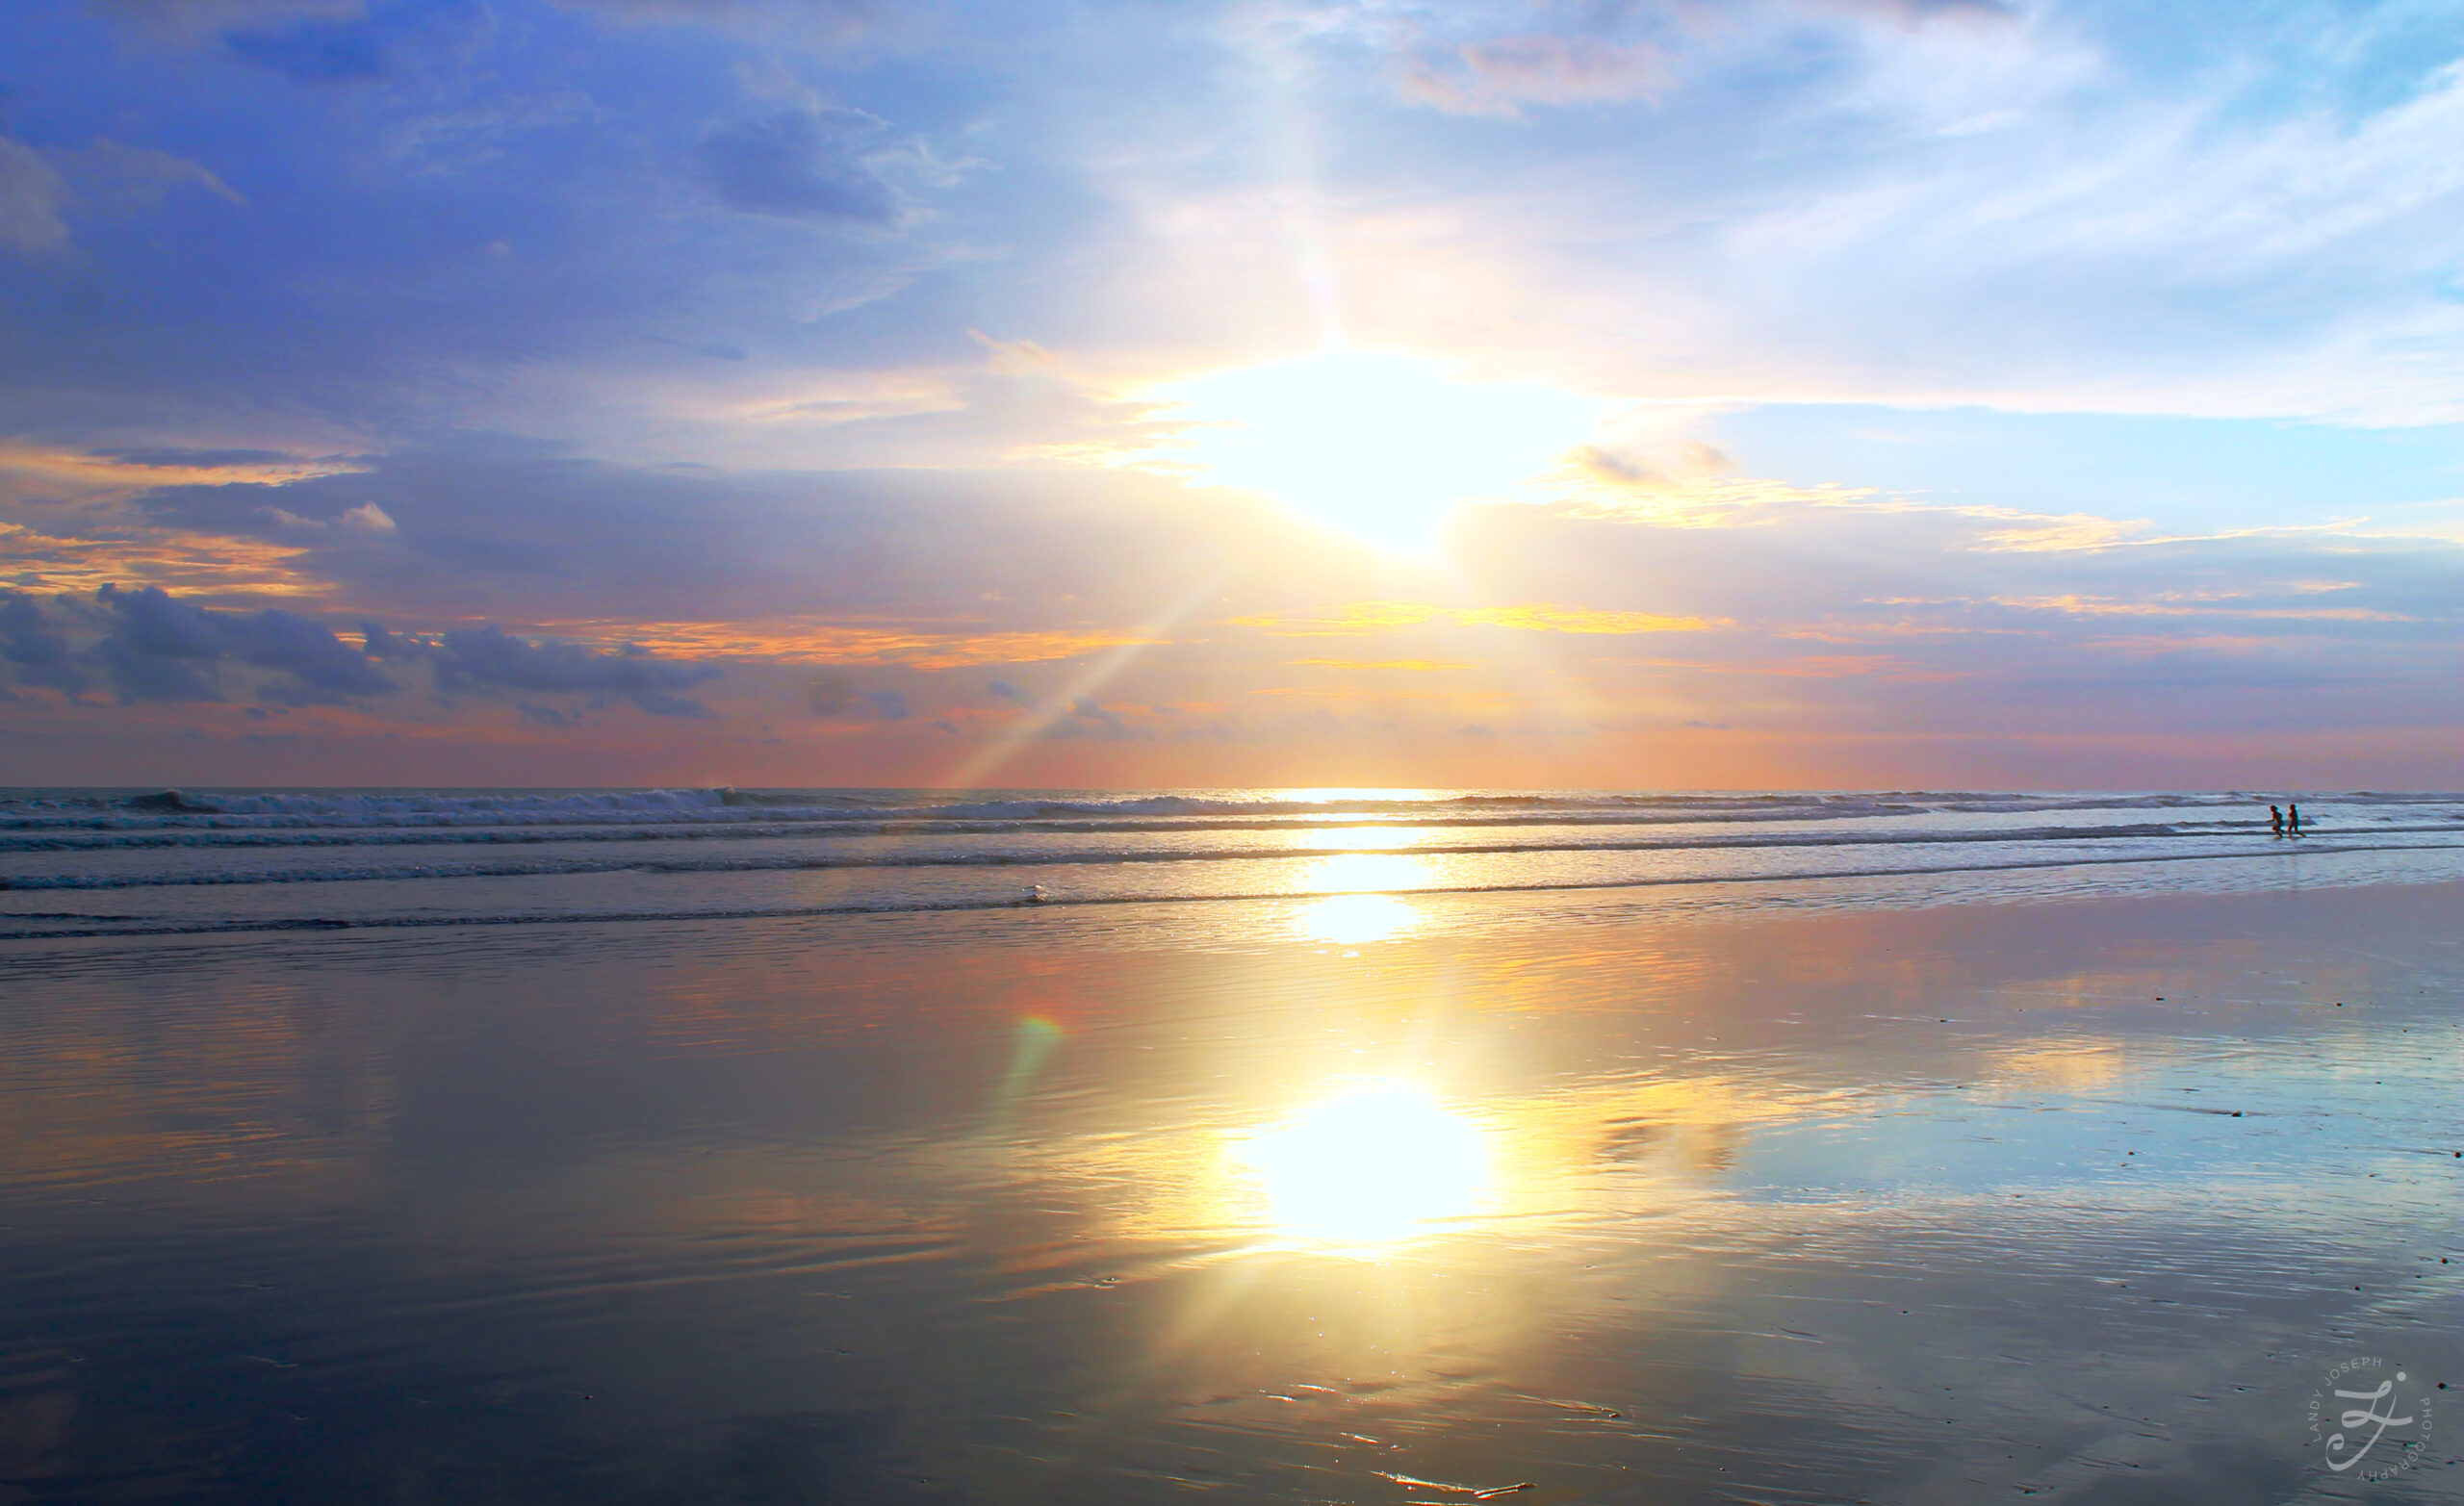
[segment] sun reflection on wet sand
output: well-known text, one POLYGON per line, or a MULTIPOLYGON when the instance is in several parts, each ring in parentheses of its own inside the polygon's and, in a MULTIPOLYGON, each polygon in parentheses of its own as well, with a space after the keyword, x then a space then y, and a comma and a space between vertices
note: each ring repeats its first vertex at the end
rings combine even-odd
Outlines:
POLYGON ((1354 853, 1335 855, 1314 860, 1309 865, 1304 878, 1307 888, 1336 892, 1369 892, 1418 887, 1427 882, 1431 873, 1424 862, 1414 855, 1354 853))
POLYGON ((455 1459, 512 1477, 551 1457, 674 1478, 678 1496, 742 1495, 743 1458, 815 1459, 762 1499, 911 1496, 906 1460, 932 1458, 968 1499, 1144 1502, 1163 1481, 1227 1499, 1608 1499, 1650 1481, 1655 1501, 1912 1498, 1904 1460, 2048 1498, 2088 1499, 2121 1472, 2169 1473, 2180 1501, 2238 1501, 2241 1479, 2307 1465, 2280 1356, 2314 1336, 2453 1334, 2451 1144, 2426 1140, 2453 1058, 2453 888, 1864 914, 1703 916, 1462 930, 1458 902, 1416 893, 1321 891, 1246 910, 1243 948, 1175 949, 1095 911, 701 927, 611 928, 585 947, 507 936, 290 941, 28 955, 0 1033, 0 1317, 36 1339, 0 1369, 0 1473, 82 1498, 123 1480, 176 1493, 222 1464, 296 1471, 300 1506, 363 1499, 364 1461, 455 1459), (316 1430, 222 1412, 235 1356, 252 1385, 454 1398, 371 1423, 344 1456, 290 1451, 316 1430), (2082 1394, 2134 1420, 2126 1436, 2080 1419, 2082 1394), (837 1447, 862 1429, 895 1440, 881 1457, 837 1447))
POLYGON ((1304 905, 1298 915, 1298 932, 1304 938, 1346 946, 1391 939, 1417 930, 1423 920, 1418 908, 1392 896, 1373 894, 1339 894, 1304 905))
POLYGON ((1398 825, 1323 828, 1311 830, 1301 834, 1300 844, 1305 850, 1337 851, 1366 849, 1393 850, 1413 846, 1424 839, 1424 833, 1411 828, 1398 825))
POLYGON ((1313 1106, 1289 1120, 1236 1138, 1235 1161, 1262 1188, 1276 1232, 1301 1244, 1359 1249, 1396 1243, 1482 1212, 1490 1190, 1490 1151, 1487 1133, 1468 1118, 1443 1108, 1426 1091, 1405 1082, 1378 1082, 1313 1106))
POLYGON ((1430 881, 1431 872, 1423 860, 1410 855, 1348 853, 1317 858, 1309 863, 1303 877, 1303 887, 1323 892, 1325 897, 1304 904, 1296 913, 1296 933, 1304 939, 1345 945, 1391 939, 1419 930, 1424 918, 1417 906, 1380 891, 1418 889, 1430 881))

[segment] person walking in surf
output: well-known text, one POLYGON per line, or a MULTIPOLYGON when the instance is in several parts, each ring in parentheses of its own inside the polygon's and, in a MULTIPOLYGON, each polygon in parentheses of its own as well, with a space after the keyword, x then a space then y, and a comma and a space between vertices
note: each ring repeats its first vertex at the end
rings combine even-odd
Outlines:
POLYGON ((2297 837, 2302 834, 2297 804, 2288 803, 2287 829, 2290 835, 2297 837))
POLYGON ((2280 838, 2285 834, 2285 823, 2282 811, 2277 805, 2272 804, 2270 807, 2272 831, 2273 835, 2280 838))

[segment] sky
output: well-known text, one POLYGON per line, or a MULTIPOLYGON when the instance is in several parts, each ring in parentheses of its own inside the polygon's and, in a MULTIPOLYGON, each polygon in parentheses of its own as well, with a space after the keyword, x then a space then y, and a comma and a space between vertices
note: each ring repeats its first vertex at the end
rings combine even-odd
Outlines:
POLYGON ((0 0, 0 784, 2456 789, 2464 782, 2464 9, 2450 0, 2195 6, 1969 0, 0 0))

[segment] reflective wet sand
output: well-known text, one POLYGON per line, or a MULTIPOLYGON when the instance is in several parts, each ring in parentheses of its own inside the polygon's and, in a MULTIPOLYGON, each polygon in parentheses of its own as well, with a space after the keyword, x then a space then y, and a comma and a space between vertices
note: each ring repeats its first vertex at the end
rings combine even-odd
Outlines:
POLYGON ((0 1501, 2432 1501, 2463 1493, 2461 1386, 2464 886, 2426 885, 1811 914, 1703 911, 1568 917, 1508 899, 1334 895, 1190 936, 1121 912, 918 915, 356 936, 15 944, 0 970, 0 1501), (2326 1371, 2359 1357, 2407 1423, 2344 1428, 2326 1371))

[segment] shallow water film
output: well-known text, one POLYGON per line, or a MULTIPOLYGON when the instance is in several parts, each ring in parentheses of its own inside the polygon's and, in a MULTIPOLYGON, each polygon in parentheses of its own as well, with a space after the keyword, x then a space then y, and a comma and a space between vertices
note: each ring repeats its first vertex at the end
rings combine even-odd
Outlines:
POLYGON ((1520 1502, 2441 1501, 2464 1494, 2459 1216, 2464 885, 2296 883, 2237 891, 1831 906, 1720 889, 1568 910, 1544 896, 1354 893, 1209 906, 1202 924, 1136 905, 340 932, 21 939, 0 964, 0 1502, 1520 1502))

